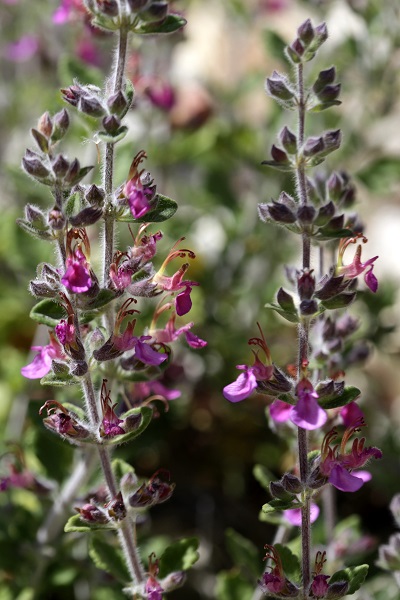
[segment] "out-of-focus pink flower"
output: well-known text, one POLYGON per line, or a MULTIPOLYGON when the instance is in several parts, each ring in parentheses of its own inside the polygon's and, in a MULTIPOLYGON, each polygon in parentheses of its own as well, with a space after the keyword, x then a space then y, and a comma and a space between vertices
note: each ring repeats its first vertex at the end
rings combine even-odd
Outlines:
MULTIPOLYGON (((292 509, 288 509, 282 512, 284 516, 292 525, 300 527, 302 520, 301 512, 301 508, 296 508, 292 509)), ((319 507, 315 504, 311 502, 310 513, 310 517, 311 523, 315 522, 319 515, 320 511, 319 507)))
POLYGON ((77 42, 76 49, 76 53, 79 58, 84 62, 90 65, 96 66, 100 66, 101 62, 98 50, 91 40, 86 37, 81 39, 77 42))
POLYGON ((37 37, 30 35, 25 35, 17 40, 7 45, 5 51, 7 59, 14 62, 24 62, 30 59, 37 51, 39 47, 39 43, 37 37))
POLYGON ((346 428, 353 426, 356 422, 360 422, 364 418, 364 414, 356 402, 351 402, 343 407, 340 411, 340 415, 346 428))
POLYGON ((150 78, 148 82, 145 84, 144 91, 145 94, 152 104, 158 108, 167 112, 171 110, 175 103, 175 94, 171 85, 165 81, 155 78, 150 78))
POLYGON ((71 20, 78 15, 82 15, 86 14, 86 12, 82 0, 62 0, 60 5, 53 14, 52 19, 54 24, 61 25, 71 20))
POLYGON ((33 346, 31 349, 39 353, 34 358, 32 362, 21 369, 21 374, 28 379, 35 379, 42 378, 50 372, 52 365, 52 360, 57 358, 61 359, 65 358, 63 354, 60 346, 52 334, 50 334, 50 344, 43 346, 33 346))
POLYGON ((206 346, 207 342, 190 331, 194 324, 193 322, 188 323, 177 329, 175 328, 176 314, 173 314, 166 324, 164 329, 157 329, 151 332, 158 343, 170 343, 178 339, 181 334, 185 335, 188 345, 194 349, 198 349, 206 346))
POLYGON ((372 292, 376 292, 378 288, 378 281, 373 273, 374 263, 377 260, 378 256, 369 259, 364 263, 361 262, 362 246, 358 244, 353 260, 349 265, 343 265, 343 258, 345 251, 350 244, 354 244, 361 238, 363 243, 367 243, 367 238, 361 234, 353 238, 344 239, 340 240, 338 261, 336 269, 336 275, 344 275, 345 279, 353 279, 364 273, 365 282, 372 292))
POLYGON ((289 420, 293 406, 279 399, 275 399, 271 405, 269 406, 269 410, 271 418, 276 422, 280 423, 289 420))

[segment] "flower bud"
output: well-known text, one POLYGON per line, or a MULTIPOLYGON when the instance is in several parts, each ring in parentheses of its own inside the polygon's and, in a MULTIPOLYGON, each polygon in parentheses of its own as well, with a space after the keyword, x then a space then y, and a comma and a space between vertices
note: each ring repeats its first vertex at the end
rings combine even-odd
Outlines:
POLYGON ((61 230, 65 225, 65 218, 61 211, 56 206, 48 212, 48 225, 54 230, 61 230))
POLYGON ((152 1, 153 0, 128 0, 128 3, 132 12, 135 13, 145 10, 149 7, 152 1))
POLYGON ((289 501, 293 499, 293 494, 287 491, 281 482, 271 482, 269 485, 269 490, 272 496, 281 500, 285 500, 289 501))
POLYGON ((34 156, 32 157, 25 155, 22 159, 22 165, 25 171, 30 175, 34 177, 39 180, 47 178, 50 172, 45 166, 38 156, 38 159, 34 156))
POLYGON ((87 191, 85 195, 85 198, 91 205, 96 206, 103 206, 104 196, 105 198, 105 193, 103 189, 98 187, 94 184, 92 184, 87 191))
POLYGON ((329 585, 325 598, 325 600, 337 600, 345 596, 349 589, 349 583, 345 581, 341 582, 335 582, 329 585))
POLYGON ((304 47, 298 38, 296 38, 296 39, 291 45, 286 47, 285 51, 288 57, 291 61, 292 63, 297 64, 301 63, 302 62, 302 58, 305 50, 304 47))
POLYGON ((330 131, 324 134, 323 138, 324 144, 326 149, 324 154, 327 154, 339 148, 341 143, 341 130, 336 130, 330 131))
POLYGON ((69 218, 69 222, 75 227, 85 227, 93 224, 97 222, 101 217, 103 213, 102 208, 98 207, 91 206, 83 209, 78 214, 74 216, 69 218))
POLYGON ((59 154, 55 158, 52 163, 52 167, 53 171, 57 178, 58 179, 62 179, 66 174, 68 170, 70 165, 69 161, 67 161, 63 155, 59 154))
POLYGON ((51 134, 53 127, 53 123, 48 112, 46 111, 40 118, 38 124, 38 129, 41 134, 47 138, 49 138, 51 134))
POLYGON ((51 136, 51 140, 53 143, 58 141, 63 138, 69 127, 70 121, 68 113, 65 108, 59 112, 54 115, 53 120, 53 130, 51 136))
POLYGON ((281 480, 282 485, 286 491, 292 494, 298 494, 302 492, 303 488, 302 484, 298 477, 294 475, 289 473, 285 473, 281 480))
POLYGON ((46 225, 45 220, 45 216, 43 212, 37 207, 28 203, 25 207, 25 217, 28 222, 32 225, 36 227, 43 227, 46 225))
POLYGON ((298 292, 301 300, 307 300, 311 299, 314 293, 315 289, 315 277, 311 274, 314 272, 311 270, 305 269, 301 275, 298 279, 297 284, 298 292))
POLYGON ((145 21, 155 23, 161 23, 165 20, 168 15, 168 3, 162 0, 158 1, 157 0, 152 2, 152 3, 146 11, 141 11, 140 18, 145 21))
POLYGON ((333 102, 339 97, 341 89, 341 84, 337 84, 335 85, 328 85, 323 88, 317 95, 319 100, 322 102, 333 102))
POLYGON ((299 305, 301 315, 306 316, 311 316, 315 315, 318 311, 318 304, 316 300, 311 299, 309 300, 305 300, 301 301, 300 306, 299 305))
POLYGON ((121 126, 121 122, 119 118, 118 117, 114 115, 110 115, 103 118, 102 123, 103 126, 105 131, 110 134, 116 134, 121 126))
POLYGON ((313 157, 321 153, 325 150, 325 145, 324 140, 322 136, 317 137, 313 136, 306 139, 303 149, 303 153, 305 157, 313 157))
POLYGON ((336 70, 334 66, 330 67, 330 68, 320 71, 316 80, 313 86, 313 91, 318 95, 324 88, 326 86, 333 83, 335 79, 336 75, 336 70))
POLYGON ((104 115, 105 111, 102 105, 96 98, 92 96, 93 97, 82 96, 79 101, 78 106, 78 110, 92 117, 101 117, 104 115))
POLYGON ((276 71, 273 71, 272 76, 266 79, 265 88, 268 94, 273 97, 279 100, 286 101, 292 100, 295 96, 294 92, 290 89, 290 85, 285 76, 280 74, 276 71))
POLYGON ((316 214, 316 210, 312 205, 308 204, 307 205, 303 205, 298 208, 297 213, 297 220, 303 225, 308 225, 312 223, 313 223, 316 214))
POLYGON ((69 168, 64 178, 64 184, 69 185, 73 186, 79 174, 80 170, 80 164, 79 160, 75 158, 70 164, 69 168))
POLYGON ((310 19, 308 19, 300 25, 297 31, 298 38, 300 39, 303 44, 307 47, 311 42, 314 38, 315 34, 314 33, 314 29, 313 27, 310 19))
POLYGON ((118 16, 119 12, 118 3, 116 0, 91 0, 88 3, 88 8, 95 13, 99 13, 106 16, 110 17, 114 17, 118 16))
POLYGON ((107 101, 107 105, 109 110, 111 114, 116 115, 120 117, 125 114, 129 107, 129 103, 125 95, 122 91, 118 91, 118 92, 109 97, 107 101))
POLYGON ((115 498, 105 505, 105 507, 107 510, 109 517, 113 520, 119 521, 124 519, 127 513, 125 505, 120 491, 115 498))
POLYGON ((82 520, 91 523, 97 523, 106 524, 109 520, 103 511, 99 507, 92 503, 88 503, 80 507, 75 507, 75 509, 79 514, 82 520))
POLYGON ((71 375, 73 375, 77 377, 83 377, 88 371, 88 365, 85 360, 79 360, 72 363, 71 363, 70 367, 70 371, 71 375))
POLYGON ((319 208, 318 213, 315 219, 315 224, 319 226, 323 226, 327 224, 331 219, 335 213, 335 206, 331 200, 326 204, 325 204, 319 208))
POLYGON ((163 591, 167 592, 172 591, 180 587, 185 583, 186 577, 186 573, 183 571, 177 571, 171 573, 164 578, 160 582, 161 588, 162 586, 163 591))
POLYGON ((272 145, 271 151, 271 155, 273 159, 276 163, 284 164, 288 164, 289 162, 287 154, 281 149, 274 145, 272 145))
POLYGON ((315 296, 321 300, 326 300, 331 298, 335 296, 344 290, 347 286, 347 284, 343 285, 344 278, 343 274, 339 276, 333 276, 322 279, 319 283, 317 291, 315 292, 315 296))
POLYGON ((286 126, 280 131, 279 138, 284 149, 290 154, 296 154, 297 150, 297 136, 293 133, 286 126))
POLYGON ((281 203, 273 201, 272 204, 259 204, 259 214, 261 219, 264 220, 266 219, 262 217, 272 218, 275 221, 283 223, 294 223, 296 220, 296 216, 288 207, 281 203))

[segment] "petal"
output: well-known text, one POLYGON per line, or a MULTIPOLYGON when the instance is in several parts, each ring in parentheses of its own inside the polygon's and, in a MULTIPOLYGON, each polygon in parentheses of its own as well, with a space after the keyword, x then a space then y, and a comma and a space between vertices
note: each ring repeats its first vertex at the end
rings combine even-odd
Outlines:
POLYGON ((189 346, 196 349, 204 347, 207 345, 207 341, 203 340, 188 330, 185 334, 186 339, 189 346))
POLYGON ((329 479, 329 482, 341 491, 354 492, 360 489, 364 483, 362 479, 355 476, 351 474, 345 469, 340 465, 335 465, 332 469, 329 479))
MULTIPOLYGON (((283 512, 284 516, 292 525, 300 527, 302 519, 301 514, 301 508, 296 508, 294 509, 288 509, 283 512)), ((310 519, 311 523, 315 522, 319 515, 320 509, 315 503, 311 503, 310 512, 310 519)))
POLYGON ((167 354, 158 352, 151 347, 150 345, 140 341, 138 341, 135 347, 135 358, 136 358, 145 364, 150 365, 158 366, 168 358, 167 354))
POLYGON ((190 311, 192 307, 192 303, 190 295, 191 289, 190 287, 186 287, 186 289, 182 292, 177 295, 175 301, 176 312, 178 316, 182 316, 186 314, 190 311))
POLYGON ((352 473, 354 476, 360 479, 365 483, 371 480, 372 478, 372 474, 368 471, 363 470, 359 470, 352 473))
POLYGON ((277 399, 269 406, 270 417, 276 422, 285 422, 290 418, 290 414, 293 407, 289 404, 281 400, 277 399))
POLYGON ((346 428, 354 426, 359 419, 364 417, 363 413, 356 402, 351 402, 340 409, 340 415, 346 428))
POLYGON ((377 293, 376 292, 378 288, 378 281, 376 277, 373 273, 373 269, 371 269, 365 274, 364 279, 367 285, 373 293, 377 293))
POLYGON ((223 388, 223 394, 228 401, 232 402, 238 402, 243 400, 250 396, 253 391, 257 386, 257 381, 253 372, 251 368, 247 368, 245 372, 240 374, 236 380, 236 381, 228 385, 223 388))
POLYGON ((43 347, 40 351, 34 358, 32 362, 21 369, 21 374, 25 377, 29 379, 39 379, 48 374, 51 369, 52 363, 52 359, 46 349, 48 347, 43 347))
POLYGON ((302 428, 308 430, 313 430, 322 427, 325 423, 327 419, 327 412, 321 408, 315 398, 310 394, 305 397, 300 397, 297 402, 296 406, 292 407, 290 418, 293 423, 302 428))

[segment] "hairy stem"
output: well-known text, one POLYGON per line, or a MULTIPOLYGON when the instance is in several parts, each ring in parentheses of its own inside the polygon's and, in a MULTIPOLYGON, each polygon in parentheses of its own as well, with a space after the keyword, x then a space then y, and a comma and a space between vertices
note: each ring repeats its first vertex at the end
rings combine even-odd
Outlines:
MULTIPOLYGON (((302 565, 303 597, 307 598, 311 579, 311 549, 310 496, 306 493, 301 511, 302 515, 301 535, 302 551, 302 565)), ((305 107, 303 73, 303 64, 298 64, 297 69, 298 113, 298 143, 299 147, 303 146, 305 133, 305 107)), ((298 450, 300 477, 302 482, 306 488, 308 477, 308 430, 298 427, 298 450)), ((307 363, 309 352, 309 322, 307 319, 300 322, 298 336, 298 379, 300 380, 303 365, 307 363)), ((304 207, 308 202, 308 197, 304 162, 302 157, 299 158, 296 169, 296 177, 297 191, 300 204, 304 207)), ((302 236, 302 269, 310 269, 311 257, 311 243, 309 234, 305 230, 302 236)))

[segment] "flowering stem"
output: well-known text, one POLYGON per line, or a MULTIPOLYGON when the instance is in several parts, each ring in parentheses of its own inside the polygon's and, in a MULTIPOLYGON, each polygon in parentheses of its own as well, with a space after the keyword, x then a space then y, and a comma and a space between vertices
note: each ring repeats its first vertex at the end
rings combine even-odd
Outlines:
MULTIPOLYGON (((304 503, 301 510, 302 516, 301 534, 302 548, 302 564, 303 598, 308 597, 308 590, 311 579, 311 566, 310 562, 311 546, 310 498, 309 494, 305 493, 304 503)), ((297 69, 298 113, 298 139, 299 149, 304 144, 305 128, 305 107, 303 73, 303 64, 298 64, 297 69)), ((308 430, 298 427, 298 447, 300 478, 306 490, 308 475, 308 430)), ((302 367, 308 361, 309 345, 309 322, 307 318, 299 324, 298 338, 299 342, 298 367, 298 378, 300 382, 302 367)), ((296 167, 296 179, 299 201, 302 206, 307 205, 308 199, 305 170, 303 158, 301 154, 296 167)), ((311 243, 309 235, 305 230, 302 236, 302 269, 310 269, 311 251, 311 243)))
MULTIPOLYGON (((106 286, 108 281, 110 268, 112 262, 114 251, 114 218, 111 210, 113 187, 114 157, 114 143, 107 143, 105 148, 104 159, 104 186, 106 197, 104 216, 105 225, 104 236, 104 252, 103 275, 103 285, 106 286)), ((123 78, 125 67, 127 50, 128 32, 125 27, 121 27, 119 31, 119 37, 112 94, 122 90, 123 78)))

